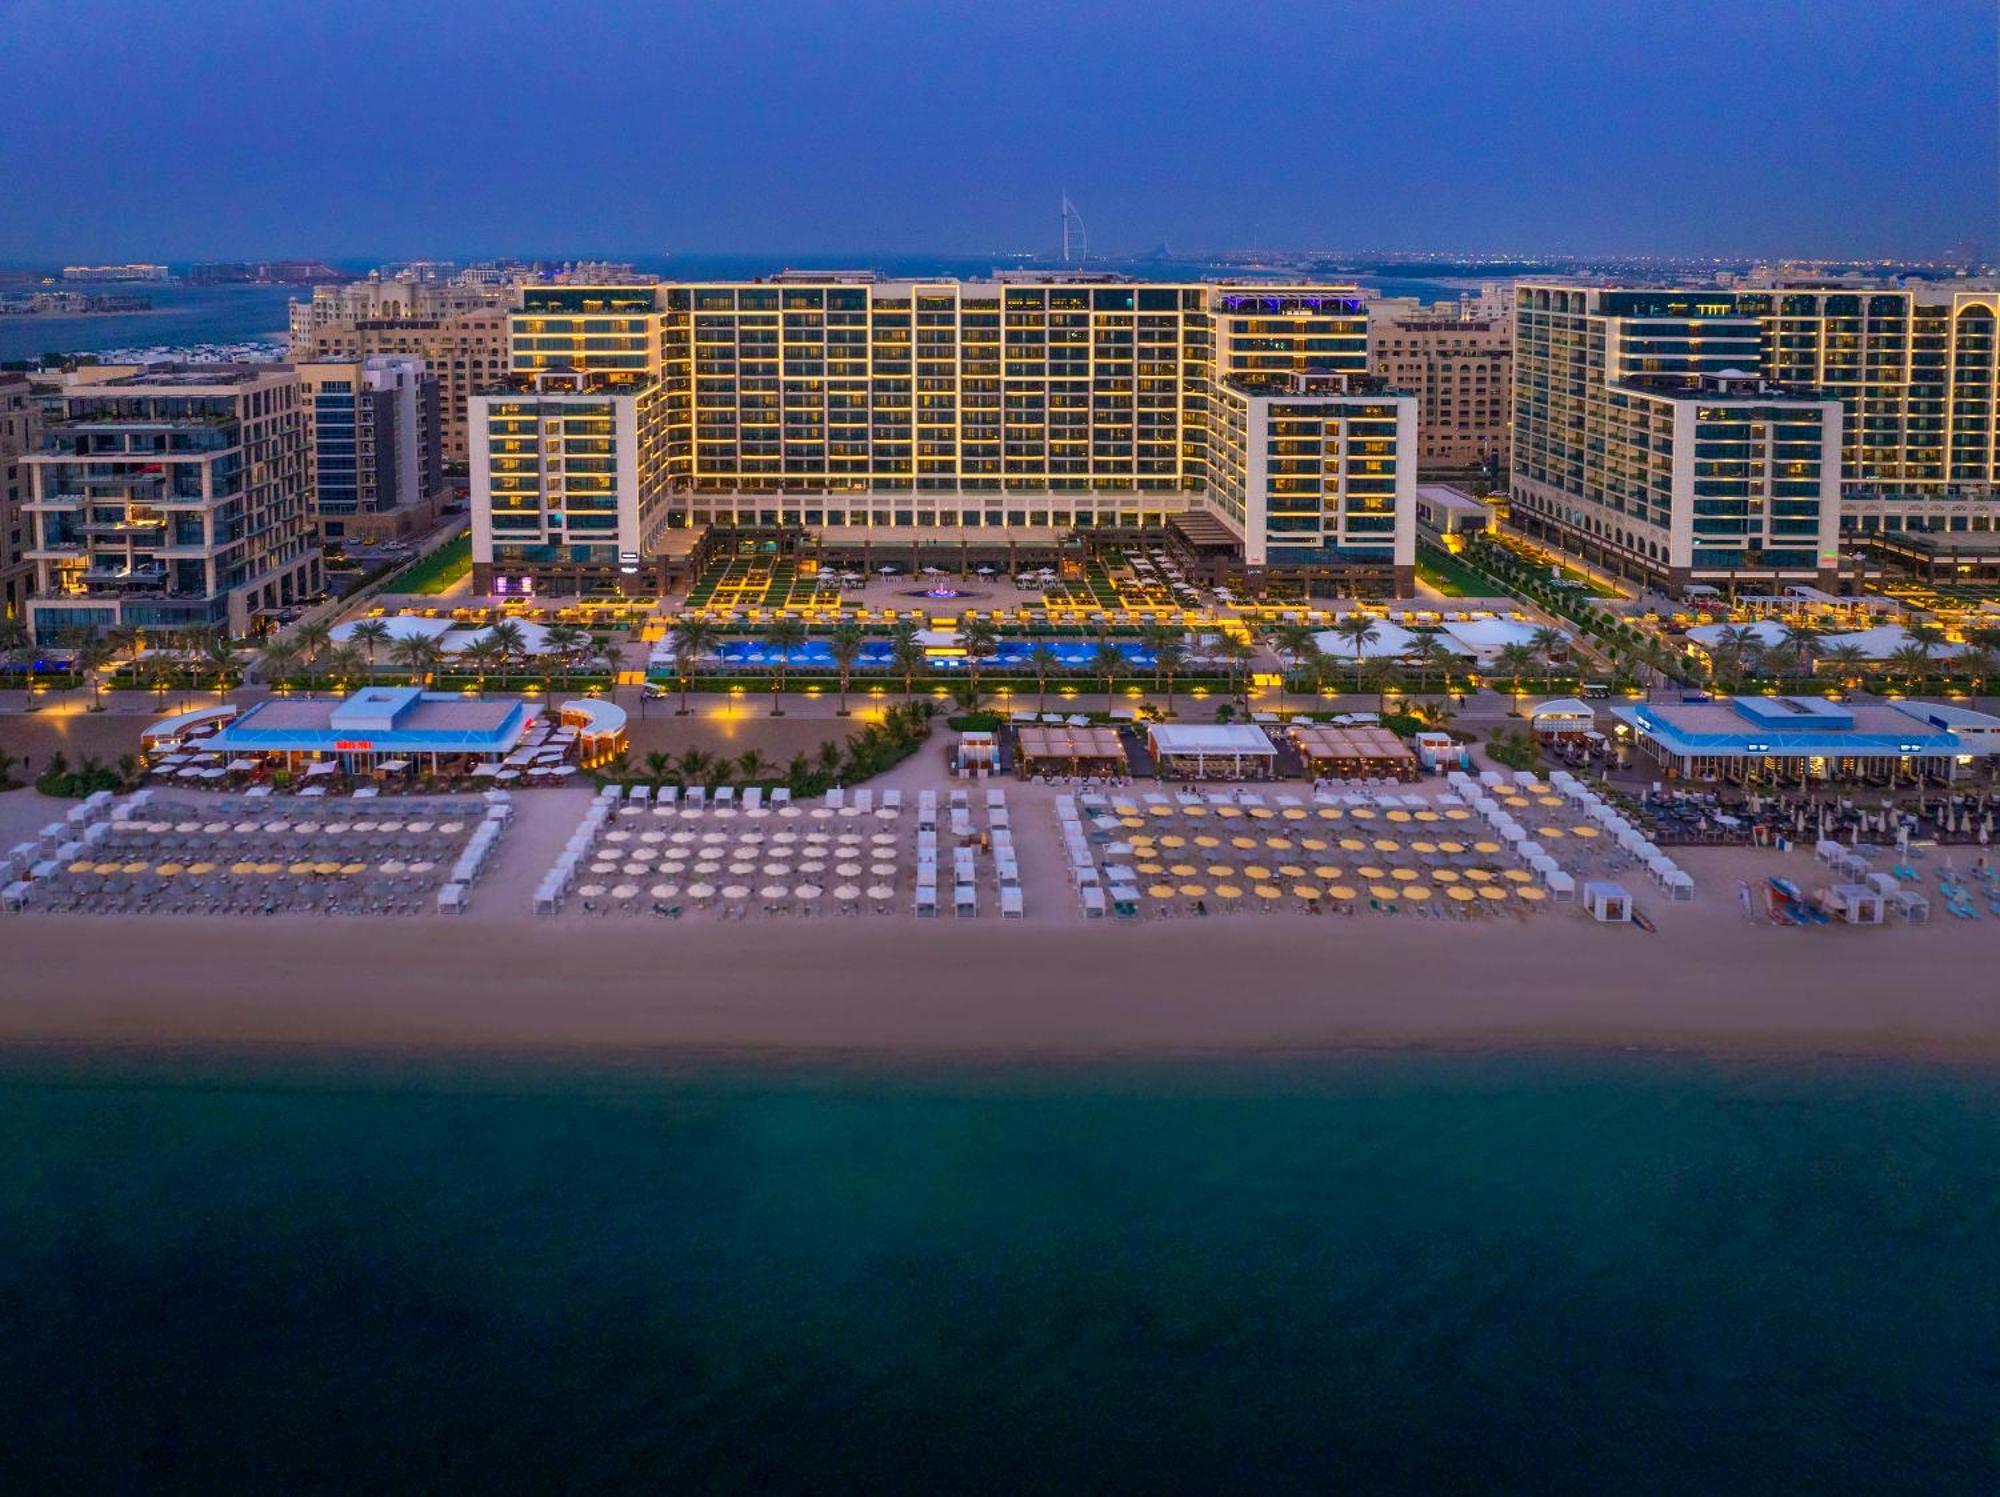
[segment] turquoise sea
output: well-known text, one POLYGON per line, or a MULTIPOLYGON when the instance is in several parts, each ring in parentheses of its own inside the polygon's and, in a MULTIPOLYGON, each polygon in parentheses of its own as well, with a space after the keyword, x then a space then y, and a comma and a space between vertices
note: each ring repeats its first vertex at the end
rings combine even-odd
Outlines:
POLYGON ((2000 1076, 1903 1065, 1720 1063, 1667 1058, 1393 1055, 1267 1065, 736 1069, 18 1057, 0 1066, 0 1385, 7 1413, 0 1488, 25 1492, 449 1492, 1990 1493, 2000 1488, 2000 1076))

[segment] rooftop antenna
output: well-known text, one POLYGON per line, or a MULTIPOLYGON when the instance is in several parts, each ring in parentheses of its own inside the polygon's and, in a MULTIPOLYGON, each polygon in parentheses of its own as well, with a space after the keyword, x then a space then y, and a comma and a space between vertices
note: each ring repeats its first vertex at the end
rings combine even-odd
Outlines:
POLYGON ((1080 214, 1065 192, 1061 195, 1061 262, 1065 265, 1087 261, 1089 250, 1087 228, 1080 214))

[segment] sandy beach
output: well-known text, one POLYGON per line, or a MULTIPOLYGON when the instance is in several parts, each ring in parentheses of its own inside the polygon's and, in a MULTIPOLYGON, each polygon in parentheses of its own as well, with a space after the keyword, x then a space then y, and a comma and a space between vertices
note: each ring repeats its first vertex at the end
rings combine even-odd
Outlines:
POLYGON ((1265 1054, 1369 1046, 1568 1046, 1988 1058, 2000 1057, 2000 1003, 1983 972, 1994 938, 1984 925, 1799 932, 1751 925, 1733 917, 1683 918, 1656 935, 1563 917, 1477 926, 1293 915, 1107 926, 887 921, 742 926, 645 920, 468 922, 38 917, 5 924, 8 977, 0 986, 0 1044, 324 1046, 376 1050, 842 1053, 966 1056, 1265 1054))

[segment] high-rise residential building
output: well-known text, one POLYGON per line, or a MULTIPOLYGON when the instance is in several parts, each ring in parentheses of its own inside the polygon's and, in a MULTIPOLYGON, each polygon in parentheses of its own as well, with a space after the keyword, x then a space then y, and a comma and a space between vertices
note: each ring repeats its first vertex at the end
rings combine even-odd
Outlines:
POLYGON ((64 281, 106 282, 123 281, 167 282, 170 278, 169 266, 148 262, 93 266, 81 265, 63 267, 61 274, 64 281))
POLYGON ((1427 308, 1412 298, 1370 302, 1368 326, 1370 369, 1391 386, 1414 395, 1417 401, 1417 463, 1423 473, 1461 473, 1484 468, 1505 472, 1511 416, 1512 319, 1495 315, 1467 315, 1471 304, 1441 303, 1427 308))
POLYGON ((466 413, 471 394, 508 374, 509 309, 516 295, 512 286, 370 278, 345 286, 317 286, 310 301, 293 301, 290 313, 290 357, 301 363, 358 360, 377 353, 420 357, 438 384, 441 450, 446 463, 462 467, 469 459, 466 413))
POLYGON ((297 365, 309 407, 310 467, 321 536, 329 541, 378 541, 403 537, 428 529, 436 520, 444 493, 438 384, 421 359, 405 355, 372 355, 360 360, 297 365))
POLYGON ((307 412, 298 375, 285 365, 90 366, 68 376, 59 412, 48 421, 39 448, 24 460, 33 481, 26 506, 34 527, 28 556, 36 565, 36 590, 28 605, 29 628, 43 641, 123 626, 166 631, 211 630, 237 636, 259 632, 271 614, 316 595, 322 584, 308 469, 307 412))
POLYGON ((28 473, 21 459, 39 443, 40 412, 27 375, 0 371, 0 618, 23 620, 35 570, 26 557, 27 519, 23 506, 28 492, 28 473))
POLYGON ((1237 585, 1397 586, 1413 566, 1414 399, 1384 392, 1368 374, 1366 312, 1352 286, 1146 283, 1088 275, 1018 275, 987 281, 886 281, 865 273, 794 273, 759 282, 523 288, 513 320, 510 385, 475 398, 472 413, 475 584, 483 589, 641 590, 663 532, 810 533, 823 548, 895 550, 944 538, 990 546, 1082 532, 1161 531, 1175 525, 1237 585), (1228 493, 1218 489, 1217 442, 1229 442, 1228 493))
POLYGON ((1511 484, 1515 524, 1577 549, 1610 569, 1682 587, 1691 581, 1815 578, 1830 585, 1840 565, 1840 539, 1939 530, 1975 534, 2000 531, 2000 373, 1993 344, 2000 289, 1942 282, 1905 286, 1649 289, 1524 282, 1517 297, 1511 484), (1660 432, 1629 417, 1636 393, 1676 390, 1729 396, 1770 410, 1738 433, 1719 399, 1703 402, 1719 414, 1695 418, 1696 447, 1671 474, 1658 471, 1660 432), (1780 411, 1832 404, 1831 421, 1809 437, 1800 418, 1780 411), (1658 519, 1689 543, 1666 548, 1658 519))

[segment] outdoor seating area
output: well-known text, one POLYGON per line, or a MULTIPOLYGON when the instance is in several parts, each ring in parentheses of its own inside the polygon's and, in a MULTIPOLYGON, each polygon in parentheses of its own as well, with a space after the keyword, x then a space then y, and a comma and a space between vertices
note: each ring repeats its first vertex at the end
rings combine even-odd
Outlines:
POLYGON ((1564 770, 1556 770, 1545 780, 1531 772, 1484 771, 1477 778, 1457 770, 1447 775, 1446 784, 1463 797, 1499 839, 1561 899, 1574 899, 1577 882, 1613 880, 1634 870, 1648 876, 1670 900, 1683 901, 1696 897, 1693 877, 1649 838, 1645 831, 1583 781, 1564 770))
POLYGON ((1024 778, 1040 774, 1095 774, 1124 775, 1129 767, 1124 745, 1117 730, 1106 726, 1062 724, 1017 724, 1015 758, 1017 773, 1024 778))
POLYGON ((41 911, 119 914, 418 914, 436 907, 463 909, 513 809, 506 797, 434 797, 366 811, 352 803, 284 804, 249 797, 191 798, 165 791, 143 790, 104 807, 99 818, 45 829, 38 857, 7 883, 8 907, 41 911))
POLYGON ((1289 735, 1312 777, 1345 780, 1385 777, 1414 781, 1419 767, 1414 751, 1391 731, 1378 726, 1339 727, 1312 725, 1293 725, 1289 735))
POLYGON ((899 791, 835 790, 813 805, 793 803, 788 791, 751 787, 740 800, 727 789, 712 799, 699 789, 612 785, 592 802, 534 895, 535 913, 741 919, 757 916, 834 917, 890 913, 912 881, 911 820, 899 791))
POLYGON ((1362 910, 1424 918, 1476 918, 1509 911, 1524 914, 1552 900, 1554 892, 1481 828, 1474 810, 1457 795, 1377 794, 1269 795, 1246 790, 1062 796, 1056 802, 1058 828, 1085 916, 1184 918, 1243 912, 1349 914, 1362 910))

